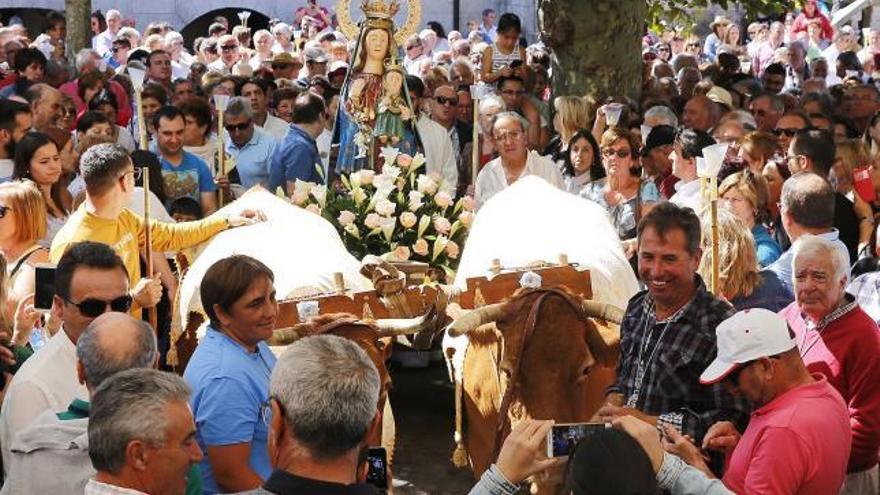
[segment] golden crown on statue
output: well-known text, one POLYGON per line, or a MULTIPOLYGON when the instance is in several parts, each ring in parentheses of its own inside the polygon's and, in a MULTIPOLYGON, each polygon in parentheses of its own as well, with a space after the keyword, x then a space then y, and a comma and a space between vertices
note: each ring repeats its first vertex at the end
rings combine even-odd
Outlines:
POLYGON ((382 19, 391 19, 396 15, 400 7, 398 0, 392 0, 388 3, 382 0, 363 0, 361 4, 361 8, 367 18, 382 19))

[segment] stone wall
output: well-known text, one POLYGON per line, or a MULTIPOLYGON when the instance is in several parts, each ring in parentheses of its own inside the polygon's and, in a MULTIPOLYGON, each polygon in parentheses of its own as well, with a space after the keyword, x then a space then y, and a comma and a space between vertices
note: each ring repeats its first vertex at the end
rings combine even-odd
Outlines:
MULTIPOLYGON (((188 24, 202 15, 213 10, 243 6, 226 0, 92 0, 93 9, 100 9, 103 13, 112 8, 120 10, 126 18, 136 18, 138 30, 142 30, 148 23, 161 21, 168 22, 180 31, 188 24)), ((483 9, 492 7, 499 12, 511 11, 520 15, 524 26, 524 30, 530 41, 534 41, 536 20, 535 8, 536 0, 460 0, 460 27, 464 30, 469 19, 479 19, 483 9)), ((288 22, 292 21, 294 9, 306 3, 301 0, 292 2, 288 0, 252 0, 247 3, 247 8, 257 11, 271 18, 276 17, 288 22)), ((438 20, 448 31, 453 29, 453 0, 423 0, 422 26, 429 20, 438 20)), ((0 0, 0 8, 36 8, 64 10, 64 0, 0 0)), ((352 0, 353 10, 360 4, 359 0, 352 0)), ((330 5, 329 0, 318 0, 321 5, 330 5)))

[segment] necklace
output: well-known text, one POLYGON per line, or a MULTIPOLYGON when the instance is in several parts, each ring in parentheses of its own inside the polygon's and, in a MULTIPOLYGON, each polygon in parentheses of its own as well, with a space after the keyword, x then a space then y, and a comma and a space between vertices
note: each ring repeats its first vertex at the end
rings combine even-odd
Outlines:
POLYGON ((626 406, 633 408, 637 407, 645 383, 647 368, 653 361, 660 347, 660 344, 667 330, 673 321, 676 321, 680 315, 688 305, 685 305, 675 313, 665 320, 665 324, 661 330, 646 360, 645 357, 649 344, 653 337, 655 328, 660 322, 656 321, 654 301, 645 309, 647 314, 643 331, 644 338, 640 344, 635 381, 635 387, 633 392, 627 400, 626 406), (653 320, 654 325, 650 325, 653 320))

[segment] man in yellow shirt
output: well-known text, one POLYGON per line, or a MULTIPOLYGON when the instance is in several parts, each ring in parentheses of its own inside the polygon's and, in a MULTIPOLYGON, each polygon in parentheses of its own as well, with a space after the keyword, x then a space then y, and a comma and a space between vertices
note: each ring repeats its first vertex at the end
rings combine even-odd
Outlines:
MULTIPOLYGON (((70 217, 64 226, 55 237, 50 250, 50 260, 56 264, 71 244, 86 240, 107 244, 122 258, 129 275, 132 296, 137 306, 147 308, 154 306, 161 297, 161 285, 157 277, 142 278, 139 261, 140 252, 146 241, 143 218, 126 208, 141 169, 136 169, 125 149, 115 144, 99 144, 86 151, 80 159, 80 170, 86 186, 86 197, 83 203, 70 217)), ((150 222, 152 250, 160 252, 175 251, 191 247, 228 228, 252 224, 263 219, 262 213, 245 210, 239 213, 212 215, 200 221, 175 224, 150 222)))

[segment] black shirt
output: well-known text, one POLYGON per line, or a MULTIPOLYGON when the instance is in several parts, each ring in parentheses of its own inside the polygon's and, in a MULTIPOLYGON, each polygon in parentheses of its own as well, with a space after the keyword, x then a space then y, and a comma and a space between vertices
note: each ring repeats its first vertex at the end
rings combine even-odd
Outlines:
POLYGON ((845 196, 839 193, 835 193, 834 218, 834 226, 839 232, 839 238, 846 246, 848 250, 851 264, 857 261, 857 252, 859 240, 859 219, 854 210, 853 203, 845 196))
POLYGON ((280 470, 274 470, 262 487, 263 493, 269 493, 277 495, 379 495, 380 493, 376 487, 368 484, 356 484, 348 485, 305 478, 280 470))

